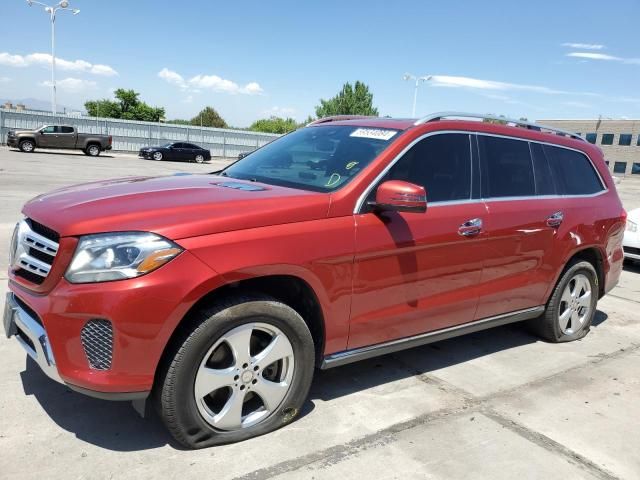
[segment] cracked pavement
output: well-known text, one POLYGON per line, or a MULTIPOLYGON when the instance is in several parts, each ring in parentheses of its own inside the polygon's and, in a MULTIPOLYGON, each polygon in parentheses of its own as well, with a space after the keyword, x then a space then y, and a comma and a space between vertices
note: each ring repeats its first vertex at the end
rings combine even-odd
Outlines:
MULTIPOLYGON (((156 417, 140 419, 128 403, 113 403, 85 397, 47 379, 27 357, 15 341, 0 339, 0 445, 2 478, 136 478, 297 479, 374 478, 381 479, 565 478, 636 479, 640 473, 640 266, 627 265, 617 288, 600 301, 591 332, 581 341, 564 344, 547 344, 517 325, 509 325, 317 373, 307 405, 297 421, 274 433, 242 443, 188 452, 177 446, 156 417)), ((141 174, 216 170, 214 166, 146 161, 118 155, 89 159, 83 155, 35 153, 29 156, 0 147, 0 280, 0 302, 4 302, 9 235, 23 202, 36 194, 59 186, 103 178, 141 174)), ((618 187, 628 210, 640 206, 640 198, 627 192, 639 191, 640 179, 627 177, 618 187)))

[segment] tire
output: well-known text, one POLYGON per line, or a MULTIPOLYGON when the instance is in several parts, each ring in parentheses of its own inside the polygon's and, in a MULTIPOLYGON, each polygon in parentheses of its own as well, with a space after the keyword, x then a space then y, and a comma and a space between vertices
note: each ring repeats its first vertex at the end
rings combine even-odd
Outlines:
POLYGON ((554 343, 568 342, 583 338, 589 330, 596 311, 598 296, 598 278, 595 269, 591 263, 584 261, 574 261, 568 264, 556 286, 547 304, 545 312, 540 318, 533 320, 530 324, 535 332, 547 341, 554 343), (589 294, 587 299, 587 289, 589 294))
POLYGON ((95 144, 91 144, 87 146, 85 150, 85 154, 92 157, 96 157, 100 155, 100 147, 95 144))
POLYGON ((155 152, 152 154, 152 158, 157 161, 161 161, 163 160, 163 156, 162 152, 155 152))
POLYGON ((195 313, 174 344, 175 353, 168 360, 156 388, 160 414, 165 424, 176 440, 188 448, 199 448, 241 441, 270 432, 291 422, 299 413, 307 397, 313 376, 315 357, 313 340, 307 325, 297 312, 288 306, 269 297, 252 295, 232 297, 195 313))
POLYGON ((32 153, 35 149, 35 142, 32 140, 24 140, 20 142, 19 147, 20 150, 25 153, 32 153))
POLYGON ((200 164, 204 162, 204 155, 200 154, 197 154, 194 159, 195 162, 200 164))

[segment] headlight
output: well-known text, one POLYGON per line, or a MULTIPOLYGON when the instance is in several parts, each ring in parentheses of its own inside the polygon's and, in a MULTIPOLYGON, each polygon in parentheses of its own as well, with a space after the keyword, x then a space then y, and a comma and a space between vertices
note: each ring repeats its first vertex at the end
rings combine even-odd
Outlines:
POLYGON ((632 232, 637 232, 638 228, 638 224, 632 221, 628 220, 627 219, 626 230, 632 232))
POLYGON ((64 277, 71 283, 80 283, 101 282, 139 277, 156 269, 168 262, 182 252, 182 248, 168 240, 152 233, 136 232, 127 232, 123 233, 114 233, 90 235, 81 237, 70 265, 64 277))

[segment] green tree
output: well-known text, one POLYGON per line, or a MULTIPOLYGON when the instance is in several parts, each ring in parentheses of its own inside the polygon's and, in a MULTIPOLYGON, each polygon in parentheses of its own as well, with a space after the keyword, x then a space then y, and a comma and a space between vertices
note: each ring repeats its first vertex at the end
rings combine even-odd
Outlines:
POLYGON ((222 128, 227 128, 227 123, 213 107, 207 106, 199 112, 196 116, 191 119, 190 123, 193 125, 200 125, 209 127, 222 128))
POLYGON ((373 107, 373 94, 369 91, 369 87, 362 82, 356 81, 354 86, 347 82, 336 96, 328 100, 320 99, 320 104, 316 107, 315 111, 318 118, 335 115, 363 115, 378 116, 378 112, 377 108, 373 107))
POLYGON ((131 120, 149 121, 156 122, 161 120, 165 114, 165 108, 152 107, 139 99, 139 93, 132 90, 128 90, 120 88, 114 92, 115 100, 104 99, 100 100, 92 100, 85 102, 85 108, 90 116, 96 116, 112 118, 119 118, 131 120))
POLYGON ((293 118, 286 118, 286 119, 274 116, 267 119, 260 119, 254 122, 249 128, 249 130, 263 132, 267 133, 284 134, 297 129, 299 126, 293 118))

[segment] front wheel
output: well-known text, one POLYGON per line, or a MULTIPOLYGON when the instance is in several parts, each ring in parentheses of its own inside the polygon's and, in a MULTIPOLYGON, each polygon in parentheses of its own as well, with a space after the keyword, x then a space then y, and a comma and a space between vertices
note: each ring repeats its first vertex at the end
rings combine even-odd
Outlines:
POLYGON ((20 142, 19 147, 22 152, 27 153, 32 153, 35 149, 35 144, 36 143, 31 140, 24 140, 20 142))
POLYGON ((152 156, 154 160, 159 161, 163 160, 163 156, 162 152, 154 152, 152 156))
POLYGON ((542 317, 533 320, 531 324, 539 335, 548 341, 556 343, 577 340, 585 336, 589 330, 596 311, 598 295, 598 285, 597 274, 592 264, 585 261, 577 261, 569 264, 555 288, 548 302, 545 313, 542 317))
POLYGON ((177 351, 168 365, 159 393, 161 417, 175 438, 190 449, 240 441, 270 432, 292 421, 299 413, 306 399, 314 371, 314 344, 308 327, 298 313, 287 305, 265 296, 233 297, 196 314, 176 345, 177 351))

